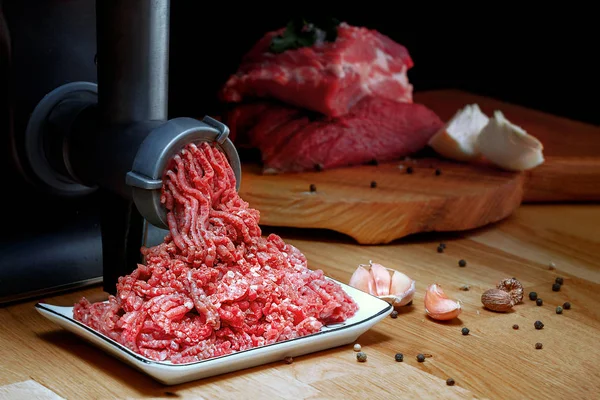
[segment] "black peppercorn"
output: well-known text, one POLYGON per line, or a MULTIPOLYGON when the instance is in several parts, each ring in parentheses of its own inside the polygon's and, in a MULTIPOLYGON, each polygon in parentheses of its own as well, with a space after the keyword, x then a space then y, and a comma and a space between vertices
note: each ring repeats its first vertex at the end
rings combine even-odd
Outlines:
POLYGON ((435 175, 437 176, 441 175, 441 171, 440 169, 436 169, 435 171, 435 175))
POLYGON ((555 283, 557 283, 561 285, 565 282, 564 281, 562 277, 558 277, 555 279, 555 283))
POLYGON ((438 245, 444 249, 446 248, 446 244, 442 242, 443 243, 441 243, 438 245))
POLYGON ((442 247, 441 245, 437 247, 437 252, 439 253, 443 253, 444 251, 444 247, 442 247))
POLYGON ((450 386, 454 386, 455 384, 455 383, 454 379, 450 378, 448 378, 446 382, 447 385, 450 386))
POLYGON ((568 310, 572 307, 571 306, 570 302, 565 302, 562 307, 564 308, 562 309, 568 310))
POLYGON ((535 321, 534 326, 535 328, 539 330, 543 328, 544 326, 544 325, 541 321, 537 320, 539 321, 535 321))
POLYGON ((563 307, 559 306, 557 306, 556 309, 556 314, 562 314, 563 310, 563 307))
POLYGON ((409 166, 409 167, 406 168, 406 173, 411 174, 413 173, 413 168, 409 166))
POLYGON ((376 181, 371 181, 370 186, 372 188, 376 188, 377 186, 377 185, 376 181))
POLYGON ((519 325, 515 324, 514 323, 513 328, 514 330, 518 330, 519 329, 519 325))
POLYGON ((468 335, 470 331, 468 328, 464 327, 463 329, 462 327, 461 333, 462 331, 462 335, 468 335))
POLYGON ((376 159, 372 159, 369 163, 371 165, 377 166, 378 165, 378 161, 376 159))
POLYGON ((396 319, 398 316, 398 311, 394 310, 393 310, 390 315, 392 317, 390 318, 396 319))
POLYGON ((314 165, 314 169, 318 172, 322 171, 323 169, 323 165, 318 163, 314 165))
POLYGON ((529 299, 533 301, 535 301, 537 298, 537 293, 535 292, 530 292, 529 295, 529 299))
POLYGON ((310 184, 310 190, 311 192, 315 192, 316 190, 316 185, 314 184, 310 184))
POLYGON ((561 284, 557 283, 554 283, 552 286, 552 291, 556 292, 560 291, 561 288, 561 284))
POLYGON ((464 259, 460 259, 462 260, 459 260, 458 264, 460 267, 464 267, 468 264, 467 263, 464 259))
POLYGON ((537 298, 536 301, 536 305, 538 306, 542 306, 543 304, 543 300, 541 298, 537 298))
POLYGON ((543 346, 541 342, 540 344, 539 342, 535 344, 535 349, 542 349, 543 346))
POLYGON ((359 362, 365 362, 367 361, 367 357, 366 353, 365 353, 361 351, 357 353, 356 357, 359 362))
POLYGON ((418 354, 417 357, 417 361, 420 362, 424 362, 425 360, 425 356, 422 354, 418 354))
POLYGON ((403 355, 402 353, 399 353, 395 354, 395 361, 398 362, 402 362, 403 360, 403 355))

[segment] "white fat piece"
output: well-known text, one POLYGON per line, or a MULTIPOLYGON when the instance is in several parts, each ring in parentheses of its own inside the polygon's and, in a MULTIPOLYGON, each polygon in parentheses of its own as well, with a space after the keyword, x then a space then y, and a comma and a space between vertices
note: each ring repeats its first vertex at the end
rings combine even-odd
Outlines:
POLYGON ((477 146, 484 157, 492 163, 501 168, 512 171, 522 171, 531 169, 543 163, 544 162, 543 151, 543 145, 538 139, 528 133, 520 127, 512 123, 505 117, 501 111, 495 111, 494 115, 483 129, 480 134, 477 141, 477 146))
POLYGON ((455 114, 430 140, 428 144, 439 154, 450 159, 460 161, 469 161, 478 158, 480 154, 477 147, 477 138, 481 131, 489 123, 489 118, 481 110, 477 104, 470 104, 459 110, 455 114))

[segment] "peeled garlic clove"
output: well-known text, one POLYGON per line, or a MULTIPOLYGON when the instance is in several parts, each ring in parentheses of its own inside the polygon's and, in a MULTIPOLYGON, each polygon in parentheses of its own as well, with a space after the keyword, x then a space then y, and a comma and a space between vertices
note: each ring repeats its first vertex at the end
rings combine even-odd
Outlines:
POLYGON ((349 282, 349 286, 351 286, 364 292, 376 295, 375 281, 370 273, 363 266, 359 266, 355 271, 351 277, 349 282))
POLYGON ((460 302, 449 299, 438 284, 431 284, 427 289, 424 300, 426 313, 432 318, 438 320, 450 320, 457 317, 462 312, 460 302))
POLYGON ((381 296, 390 294, 390 289, 391 277, 389 271, 385 267, 380 264, 375 263, 371 263, 370 272, 375 282, 376 292, 377 296, 381 296))
POLYGON ((415 290, 415 281, 406 275, 398 271, 394 271, 392 275, 390 287, 390 296, 394 298, 393 305, 403 306, 407 304, 412 301, 414 296, 415 290))
POLYGON ((482 130, 477 141, 477 145, 482 155, 492 163, 501 168, 512 171, 522 171, 534 168, 544 162, 543 150, 543 146, 541 142, 533 136, 528 134, 525 130, 507 120, 501 111, 495 111, 494 115, 489 122, 482 130))
POLYGON ((477 145, 477 138, 483 128, 488 124, 489 120, 488 116, 483 113, 477 104, 471 104, 457 111, 453 117, 429 140, 428 145, 434 149, 439 154, 449 159, 460 161, 468 161, 477 159, 480 155, 477 145))

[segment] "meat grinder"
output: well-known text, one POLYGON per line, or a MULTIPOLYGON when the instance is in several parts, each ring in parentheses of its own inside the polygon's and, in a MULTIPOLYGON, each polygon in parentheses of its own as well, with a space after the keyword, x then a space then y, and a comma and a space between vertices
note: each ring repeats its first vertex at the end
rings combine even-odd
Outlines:
MULTIPOLYGON (((8 231, 18 226, 16 237, 3 236, 0 251, 0 302, 7 302, 103 281, 105 292, 114 293, 117 278, 132 271, 141 260, 140 247, 158 244, 167 233, 166 211, 160 201, 163 174, 169 160, 187 144, 202 141, 214 142, 226 155, 234 171, 239 189, 241 174, 239 155, 228 137, 229 127, 208 116, 201 120, 185 117, 168 119, 170 0, 96 0, 95 9, 79 9, 80 18, 88 23, 95 23, 95 32, 87 29, 88 39, 95 34, 96 49, 93 63, 97 69, 97 84, 89 73, 89 80, 71 80, 60 70, 73 68, 85 50, 72 50, 61 65, 47 65, 55 69, 52 83, 46 79, 41 86, 54 86, 35 101, 24 102, 16 72, 20 65, 31 67, 18 52, 31 43, 24 25, 19 25, 19 12, 31 1, 25 0, 20 5, 0 3, 0 71, 2 75, 0 98, 8 107, 0 107, 0 123, 8 132, 9 168, 20 175, 7 182, 4 194, 15 214, 8 231), (70 208, 76 215, 64 225, 69 236, 50 235, 38 226, 39 216, 70 208)), ((48 25, 43 17, 44 7, 38 2, 39 25, 26 27, 36 30, 36 40, 46 33, 58 41, 62 37, 51 30, 66 31, 65 26, 48 25)), ((83 45, 75 37, 72 46, 83 45)), ((57 218, 54 228, 63 223, 57 218)), ((66 24, 78 24, 70 19, 66 24)), ((33 97, 30 89, 27 99, 33 97)))

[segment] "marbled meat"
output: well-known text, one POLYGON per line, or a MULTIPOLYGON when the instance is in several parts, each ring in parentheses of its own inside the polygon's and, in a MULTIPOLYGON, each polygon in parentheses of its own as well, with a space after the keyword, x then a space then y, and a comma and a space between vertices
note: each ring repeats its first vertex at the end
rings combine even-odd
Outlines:
POLYGON ((284 29, 266 33, 244 57, 237 71, 228 80, 220 92, 220 97, 223 102, 238 103, 255 98, 273 99, 332 117, 344 115, 365 96, 372 96, 402 102, 412 102, 413 85, 408 82, 407 71, 414 66, 411 56, 405 47, 379 32, 362 27, 357 27, 342 23, 337 30, 337 39, 333 42, 324 41, 310 46, 287 50, 277 54, 270 52, 269 48, 274 37, 282 33, 284 29))

